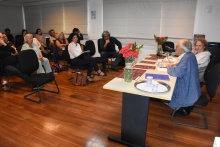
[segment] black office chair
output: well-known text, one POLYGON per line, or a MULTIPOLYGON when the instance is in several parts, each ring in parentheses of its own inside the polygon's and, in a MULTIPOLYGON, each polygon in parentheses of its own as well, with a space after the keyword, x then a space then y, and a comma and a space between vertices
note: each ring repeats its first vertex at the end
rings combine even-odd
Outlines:
POLYGON ((163 52, 175 52, 175 51, 174 47, 175 49, 174 43, 170 41, 167 41, 163 43, 162 46, 163 52))
POLYGON ((215 55, 215 58, 214 65, 218 63, 220 63, 220 43, 218 42, 209 42, 207 48, 208 51, 213 55, 215 55))
MULTIPOLYGON (((94 42, 91 40, 87 40, 89 41, 86 41, 85 45, 86 49, 90 51, 90 56, 92 57, 96 52, 96 50, 94 42)), ((103 57, 94 57, 95 61, 99 64, 102 64, 102 66, 104 62, 107 62, 107 60, 102 58, 103 57)))
POLYGON ((24 96, 24 98, 31 101, 40 103, 42 100, 40 93, 40 91, 45 91, 59 94, 59 89, 56 81, 53 72, 49 73, 41 73, 39 74, 33 73, 38 69, 39 65, 39 64, 37 56, 34 50, 31 49, 22 51, 18 54, 19 68, 21 72, 21 73, 27 75, 23 79, 25 82, 37 86, 37 90, 28 94, 24 96), (57 91, 52 91, 40 88, 41 86, 46 84, 53 81, 54 81, 57 89, 57 91), (38 93, 38 100, 32 99, 27 96, 29 96, 35 93, 38 93))
POLYGON ((23 35, 16 35, 15 38, 15 47, 18 49, 19 48, 18 52, 19 51, 20 51, 21 48, 24 43, 24 39, 23 35))
POLYGON ((179 125, 193 127, 195 128, 206 129, 208 128, 208 124, 206 116, 206 113, 205 112, 193 109, 190 113, 194 113, 202 115, 203 119, 203 125, 201 126, 202 125, 197 125, 189 123, 182 122, 175 119, 174 114, 175 116, 176 111, 178 111, 178 109, 174 109, 171 115, 171 119, 170 119, 172 123, 179 125))
POLYGON ((215 55, 211 55, 210 57, 210 61, 204 73, 204 79, 206 82, 208 74, 213 67, 214 67, 215 63, 215 57, 216 59, 215 55))
MULTIPOLYGON (((207 92, 210 97, 210 101, 212 101, 212 100, 216 94, 217 89, 219 84, 220 76, 220 63, 218 63, 208 72, 206 84, 206 88, 207 92)), ((178 122, 174 120, 174 115, 177 110, 175 108, 174 110, 171 117, 171 122, 175 124, 187 126, 198 128, 205 129, 209 128, 208 127, 208 123, 207 121, 205 112, 200 111, 196 110, 192 110, 191 114, 192 113, 202 114, 201 115, 203 116, 204 124, 204 126, 200 126, 186 123, 178 122)), ((208 103, 209 102, 204 99, 203 102, 201 103, 200 99, 198 99, 195 103, 194 105, 198 107, 199 106, 206 106, 208 103)), ((202 95, 203 97, 204 98, 204 92, 202 95)))
POLYGON ((214 97, 216 93, 220 80, 220 63, 219 63, 215 65, 208 73, 206 81, 206 87, 208 94, 210 96, 210 100, 211 102, 214 97))

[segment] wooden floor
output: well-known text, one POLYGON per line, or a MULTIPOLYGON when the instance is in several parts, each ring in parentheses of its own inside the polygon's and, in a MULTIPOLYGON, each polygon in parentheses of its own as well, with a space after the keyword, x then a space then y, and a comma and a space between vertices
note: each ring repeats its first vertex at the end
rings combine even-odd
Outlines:
MULTIPOLYGON (((21 147, 32 146, 43 147, 41 146, 50 147, 56 146, 63 147, 122 147, 124 146, 108 140, 108 135, 120 136, 121 120, 121 110, 122 94, 123 93, 105 90, 102 88, 104 84, 118 75, 118 72, 108 72, 108 76, 104 77, 95 77, 96 83, 92 83, 84 87, 72 85, 68 80, 72 75, 71 70, 61 72, 56 75, 56 79, 60 89, 60 94, 57 94, 42 92, 43 102, 40 104, 29 101, 24 99, 23 96, 33 90, 29 87, 20 79, 15 77, 11 77, 11 80, 15 82, 12 87, 10 92, 6 92, 0 91, 0 147, 21 147)), ((175 125, 170 122, 170 117, 171 109, 160 102, 152 101, 150 103, 147 132, 146 145, 153 147, 211 147, 213 144, 215 136, 220 136, 220 87, 219 87, 215 98, 208 106, 195 109, 200 109, 206 112, 209 125, 207 130, 193 128, 175 125)), ((201 117, 195 115, 192 115, 185 117, 199 124, 202 120, 201 117)), ((44 87, 55 91, 54 82, 46 85, 44 87)), ((203 91, 206 92, 205 87, 203 87, 203 91)))

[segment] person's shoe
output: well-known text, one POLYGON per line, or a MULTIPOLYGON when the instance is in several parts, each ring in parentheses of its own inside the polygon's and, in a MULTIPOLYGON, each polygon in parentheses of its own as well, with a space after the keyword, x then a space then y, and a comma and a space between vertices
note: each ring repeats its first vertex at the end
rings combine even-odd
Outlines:
POLYGON ((87 80, 91 83, 95 82, 94 81, 90 76, 87 76, 87 80))
MULTIPOLYGON (((178 117, 186 115, 189 115, 194 108, 194 106, 190 106, 188 107, 182 107, 176 111, 173 117, 178 117)), ((172 117, 172 112, 171 115, 172 117)))
POLYGON ((116 72, 119 72, 119 70, 115 68, 112 68, 110 69, 116 72))
MULTIPOLYGON (((35 90, 37 90, 37 85, 34 85, 33 88, 35 90)), ((45 86, 42 85, 38 87, 40 88, 38 89, 41 89, 45 86)))
POLYGON ((99 76, 106 76, 108 75, 104 72, 101 72, 96 74, 99 76))
POLYGON ((161 100, 165 105, 169 106, 170 101, 165 100, 161 100))

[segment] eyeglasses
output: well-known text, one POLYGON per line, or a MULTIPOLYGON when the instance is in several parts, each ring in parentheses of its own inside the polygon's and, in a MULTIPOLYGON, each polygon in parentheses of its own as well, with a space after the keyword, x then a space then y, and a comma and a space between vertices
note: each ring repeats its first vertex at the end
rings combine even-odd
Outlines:
POLYGON ((205 47, 202 45, 195 45, 195 47, 205 47))

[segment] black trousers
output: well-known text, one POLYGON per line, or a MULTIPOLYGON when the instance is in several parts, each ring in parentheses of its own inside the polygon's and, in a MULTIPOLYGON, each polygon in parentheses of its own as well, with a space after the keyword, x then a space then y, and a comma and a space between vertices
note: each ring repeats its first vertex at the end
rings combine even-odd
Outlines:
POLYGON ((95 71, 98 71, 99 69, 97 64, 94 58, 84 59, 81 58, 81 56, 79 57, 75 57, 77 58, 71 59, 72 66, 73 65, 78 66, 83 66, 88 65, 87 76, 91 76, 91 74, 94 68, 95 71))
MULTIPOLYGON (((122 58, 122 55, 116 52, 102 52, 100 53, 102 58, 104 58, 102 59, 107 61, 108 58, 116 58, 114 62, 113 62, 111 66, 112 68, 116 68, 116 67, 120 62, 122 58)), ((103 66, 104 70, 106 67, 106 62, 103 66)))

